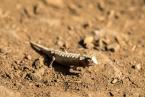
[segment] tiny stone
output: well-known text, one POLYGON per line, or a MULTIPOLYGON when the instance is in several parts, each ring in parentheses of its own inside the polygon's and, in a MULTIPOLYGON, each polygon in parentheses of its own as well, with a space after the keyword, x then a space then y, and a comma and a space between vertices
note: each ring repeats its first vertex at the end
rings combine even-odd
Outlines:
POLYGON ((86 43, 92 43, 93 41, 93 36, 87 36, 86 38, 85 36, 84 43, 88 44, 86 43))
POLYGON ((0 48, 0 53, 1 53, 5 54, 9 52, 7 48, 0 48))
POLYGON ((141 64, 135 64, 137 65, 133 65, 132 68, 135 69, 140 70, 141 68, 141 64))
POLYGON ((33 59, 32 58, 31 55, 26 55, 25 58, 29 60, 33 59))
POLYGON ((119 79, 115 78, 110 82, 113 84, 117 83, 119 81, 117 80, 119 79))
POLYGON ((38 78, 33 74, 35 73, 28 73, 27 75, 26 73, 25 79, 30 80, 37 80, 38 78))
POLYGON ((94 37, 90 35, 91 36, 86 36, 83 40, 83 45, 82 43, 83 47, 90 49, 94 47, 93 40, 94 42, 94 37))
POLYGON ((109 92, 110 96, 113 97, 114 96, 112 92, 109 92))
POLYGON ((44 59, 40 57, 41 58, 36 59, 34 62, 33 67, 36 69, 38 69, 42 67, 43 65, 44 67, 44 59))
POLYGON ((34 74, 38 76, 42 76, 45 72, 45 68, 41 68, 34 71, 36 72, 34 74))
POLYGON ((106 41, 102 39, 98 39, 95 43, 95 48, 99 50, 105 51, 106 49, 106 45, 107 45, 106 41))
POLYGON ((141 68, 141 64, 137 64, 136 67, 139 71, 141 68))
POLYGON ((104 2, 99 2, 101 3, 98 3, 97 7, 100 11, 104 11, 105 7, 105 6, 104 2))
POLYGON ((65 44, 60 40, 58 40, 57 43, 58 46, 61 47, 65 44))
POLYGON ((82 28, 86 28, 85 29, 89 27, 91 25, 89 23, 84 23, 82 26, 84 27, 82 28))
POLYGON ((107 46, 107 50, 113 52, 115 52, 119 50, 120 48, 120 46, 116 43, 108 45, 107 46))
POLYGON ((101 31, 99 29, 97 30, 92 31, 92 33, 94 36, 95 40, 99 40, 99 39, 101 36, 101 31))
POLYGON ((63 8, 64 6, 64 0, 55 0, 55 3, 54 0, 44 0, 46 3, 57 8, 63 8))

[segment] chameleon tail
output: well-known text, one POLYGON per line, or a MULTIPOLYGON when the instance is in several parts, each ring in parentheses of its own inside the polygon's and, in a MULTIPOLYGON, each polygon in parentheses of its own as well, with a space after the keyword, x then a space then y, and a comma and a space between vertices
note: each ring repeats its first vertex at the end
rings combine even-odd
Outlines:
POLYGON ((38 44, 34 42, 30 41, 31 47, 34 49, 39 52, 43 52, 44 53, 49 52, 49 49, 48 48, 38 44))

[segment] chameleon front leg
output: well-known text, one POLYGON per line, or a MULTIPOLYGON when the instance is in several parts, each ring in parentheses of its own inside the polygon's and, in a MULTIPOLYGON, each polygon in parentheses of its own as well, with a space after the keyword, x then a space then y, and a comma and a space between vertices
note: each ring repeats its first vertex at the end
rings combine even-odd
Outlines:
POLYGON ((54 68, 52 66, 55 60, 55 58, 56 57, 52 56, 52 59, 49 66, 50 68, 54 68))

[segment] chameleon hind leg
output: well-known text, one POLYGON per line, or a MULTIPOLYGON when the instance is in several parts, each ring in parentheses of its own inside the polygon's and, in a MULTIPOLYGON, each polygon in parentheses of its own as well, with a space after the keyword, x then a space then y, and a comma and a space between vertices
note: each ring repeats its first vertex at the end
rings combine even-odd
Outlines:
POLYGON ((71 66, 69 70, 70 73, 78 74, 81 73, 82 69, 81 67, 79 68, 80 67, 71 66))

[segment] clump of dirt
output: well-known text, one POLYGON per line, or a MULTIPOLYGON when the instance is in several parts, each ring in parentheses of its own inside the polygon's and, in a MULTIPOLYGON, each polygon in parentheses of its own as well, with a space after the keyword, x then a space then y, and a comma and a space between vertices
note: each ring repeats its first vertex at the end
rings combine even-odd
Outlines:
POLYGON ((114 52, 119 50, 121 46, 122 47, 125 46, 128 42, 126 35, 122 35, 124 34, 117 36, 119 35, 115 32, 110 32, 106 30, 106 31, 102 29, 103 30, 97 30, 93 31, 91 35, 88 35, 81 40, 79 41, 81 42, 79 42, 81 46, 87 49, 95 49, 101 51, 109 51, 114 52))

